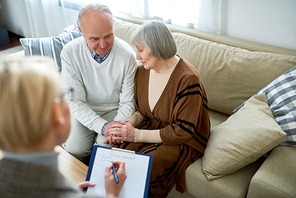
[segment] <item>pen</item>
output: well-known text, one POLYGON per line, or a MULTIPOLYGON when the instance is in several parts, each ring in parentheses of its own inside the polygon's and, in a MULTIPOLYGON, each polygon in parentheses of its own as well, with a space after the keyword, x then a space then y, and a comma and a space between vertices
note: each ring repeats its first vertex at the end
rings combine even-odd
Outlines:
POLYGON ((111 161, 113 170, 113 173, 115 178, 115 182, 118 184, 119 183, 119 179, 117 174, 115 168, 113 161, 111 161))

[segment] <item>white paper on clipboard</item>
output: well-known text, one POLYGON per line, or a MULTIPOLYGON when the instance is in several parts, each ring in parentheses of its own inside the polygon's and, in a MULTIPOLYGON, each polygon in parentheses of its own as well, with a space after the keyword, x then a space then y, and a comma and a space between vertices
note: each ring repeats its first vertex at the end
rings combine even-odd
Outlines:
POLYGON ((106 195, 104 183, 105 167, 109 165, 113 161, 124 161, 127 175, 127 178, 123 187, 120 193, 119 198, 144 198, 148 196, 149 184, 151 170, 152 160, 152 156, 127 150, 114 148, 110 149, 110 148, 98 146, 94 146, 90 162, 86 180, 96 184, 95 188, 94 186, 87 189, 87 194, 92 194, 101 196, 105 197, 106 195))

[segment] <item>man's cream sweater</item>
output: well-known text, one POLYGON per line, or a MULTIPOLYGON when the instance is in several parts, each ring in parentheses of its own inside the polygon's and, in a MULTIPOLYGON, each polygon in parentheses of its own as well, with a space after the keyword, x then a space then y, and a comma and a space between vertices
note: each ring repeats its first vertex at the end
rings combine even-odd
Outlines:
POLYGON ((110 53, 106 60, 100 64, 95 60, 92 57, 84 38, 80 37, 72 41, 65 46, 61 54, 62 68, 61 72, 63 83, 65 88, 72 87, 74 90, 74 94, 73 98, 70 98, 70 104, 71 114, 80 122, 89 129, 101 134, 101 129, 107 121, 100 117, 108 112, 118 108, 117 113, 114 120, 119 121, 117 120, 125 121, 131 116, 135 109, 134 106, 134 78, 137 67, 137 62, 135 58, 135 53, 131 47, 124 41, 116 37, 115 36, 114 44, 110 53))

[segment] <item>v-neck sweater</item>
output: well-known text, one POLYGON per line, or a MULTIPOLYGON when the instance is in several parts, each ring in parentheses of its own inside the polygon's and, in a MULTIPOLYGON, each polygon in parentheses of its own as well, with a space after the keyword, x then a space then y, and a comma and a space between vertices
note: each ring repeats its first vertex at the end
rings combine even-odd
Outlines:
MULTIPOLYGON (((158 73, 151 69, 150 71, 149 80, 149 89, 148 93, 149 97, 149 106, 152 112, 155 105, 161 96, 161 95, 167 84, 169 79, 177 64, 176 62, 176 64, 166 71, 161 73, 158 73)), ((135 129, 135 142, 161 143, 162 141, 160 135, 160 130, 158 129, 155 130, 135 129)), ((135 117, 130 119, 135 123, 139 123, 143 121, 143 117, 140 112, 138 112, 133 115, 135 117)))
POLYGON ((102 128, 107 121, 101 117, 108 112, 117 109, 117 113, 113 121, 126 121, 132 114, 135 110, 133 98, 134 96, 134 78, 137 67, 137 62, 135 58, 135 53, 131 47, 125 42, 119 38, 115 37, 112 49, 106 60, 100 64, 92 58, 84 38, 80 37, 72 41, 65 46, 61 53, 62 67, 61 75, 62 75, 63 84, 65 88, 72 87, 74 91, 73 98, 70 98, 70 105, 71 115, 75 117, 78 121, 91 130, 101 134, 102 128))

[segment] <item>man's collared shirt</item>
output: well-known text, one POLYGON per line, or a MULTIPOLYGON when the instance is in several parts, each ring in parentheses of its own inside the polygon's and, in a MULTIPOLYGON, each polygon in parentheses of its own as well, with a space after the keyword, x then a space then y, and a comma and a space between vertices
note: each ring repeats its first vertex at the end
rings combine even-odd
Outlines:
POLYGON ((95 52, 91 50, 90 50, 89 46, 88 48, 90 51, 91 55, 99 64, 103 62, 105 59, 106 61, 106 59, 110 53, 112 49, 113 48, 110 49, 106 55, 99 55, 95 52))

